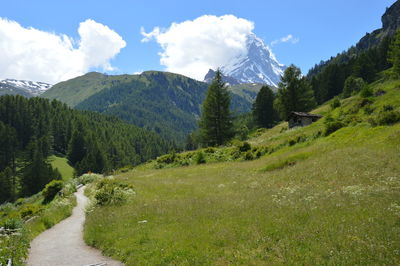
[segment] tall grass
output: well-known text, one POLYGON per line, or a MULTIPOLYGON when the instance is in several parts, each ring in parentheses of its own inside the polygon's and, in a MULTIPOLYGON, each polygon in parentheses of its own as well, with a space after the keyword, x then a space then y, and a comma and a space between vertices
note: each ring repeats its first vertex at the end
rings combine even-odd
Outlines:
POLYGON ((98 207, 89 213, 84 233, 85 241, 129 265, 326 265, 400 265, 400 123, 389 126, 371 126, 368 120, 376 114, 388 97, 397 98, 389 100, 397 111, 400 106, 398 88, 399 82, 390 82, 384 85, 378 83, 371 85, 387 90, 386 94, 375 99, 367 106, 376 111, 364 112, 364 107, 359 106, 358 96, 343 100, 341 106, 332 110, 329 105, 320 107, 317 111, 325 115, 330 114, 333 119, 343 119, 346 125, 328 136, 320 136, 324 128, 324 118, 308 127, 288 130, 284 124, 260 134, 249 140, 252 146, 280 147, 256 160, 195 165, 157 170, 141 166, 119 176, 115 179, 135 187, 136 197, 124 205, 98 207), (302 140, 295 142, 291 146, 290 140, 302 140))

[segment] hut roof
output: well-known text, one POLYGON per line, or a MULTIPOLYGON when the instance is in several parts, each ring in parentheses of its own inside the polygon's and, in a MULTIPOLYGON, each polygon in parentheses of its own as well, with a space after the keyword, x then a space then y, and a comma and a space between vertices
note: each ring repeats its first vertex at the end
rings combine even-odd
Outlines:
POLYGON ((291 115, 290 113, 289 118, 294 116, 303 117, 317 118, 321 118, 322 116, 317 114, 313 114, 302 112, 291 112, 291 115))

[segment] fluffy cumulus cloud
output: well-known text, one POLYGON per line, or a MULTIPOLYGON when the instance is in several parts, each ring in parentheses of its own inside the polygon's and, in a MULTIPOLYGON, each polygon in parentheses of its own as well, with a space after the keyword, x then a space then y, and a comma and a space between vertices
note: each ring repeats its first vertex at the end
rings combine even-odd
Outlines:
POLYGON ((248 20, 230 15, 219 16, 205 15, 192 20, 185 21, 181 23, 174 23, 167 29, 154 28, 151 32, 146 32, 142 27, 141 32, 143 36, 142 42, 147 42, 154 39, 159 43, 162 49, 160 53, 160 63, 165 66, 167 71, 179 73, 200 80, 202 80, 209 69, 223 66, 229 62, 234 58, 247 53, 246 42, 247 38, 252 32, 254 28, 254 23, 248 20))
POLYGON ((80 23, 78 30, 80 40, 73 40, 70 36, 56 34, 42 31, 31 27, 27 28, 23 27, 17 22, 0 18, 0 79, 9 78, 22 79, 54 83, 81 75, 88 71, 93 67, 99 67, 105 70, 113 70, 110 60, 118 54, 122 48, 126 46, 126 42, 114 31, 106 26, 89 19, 80 23))
POLYGON ((295 38, 292 34, 288 34, 288 35, 281 38, 277 40, 275 40, 271 42, 271 46, 275 46, 276 44, 289 42, 293 44, 295 44, 299 42, 299 38, 295 38))

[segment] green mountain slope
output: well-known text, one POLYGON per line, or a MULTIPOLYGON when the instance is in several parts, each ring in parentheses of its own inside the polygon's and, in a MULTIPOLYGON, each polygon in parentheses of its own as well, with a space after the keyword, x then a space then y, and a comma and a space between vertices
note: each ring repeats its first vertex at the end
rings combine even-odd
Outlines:
MULTIPOLYGON (((154 131, 169 139, 173 139, 178 143, 183 143, 187 134, 197 128, 197 121, 200 114, 201 105, 205 97, 208 85, 181 75, 165 72, 147 71, 139 75, 131 75, 109 76, 97 73, 89 73, 83 76, 55 85, 41 97, 60 100, 78 109, 94 111, 115 116, 135 125, 154 131)), ((231 107, 236 114, 251 110, 251 97, 244 97, 244 93, 237 93, 235 89, 231 95, 231 107)))
POLYGON ((130 81, 132 79, 136 79, 138 76, 126 75, 114 76, 110 76, 95 72, 91 72, 81 76, 77 77, 73 79, 56 84, 50 89, 41 95, 41 97, 59 100, 65 103, 71 107, 74 107, 82 101, 102 90, 111 86, 118 83, 130 81))
MULTIPOLYGON (((97 207, 88 215, 85 230, 86 242, 123 261, 127 264, 254 265, 318 264, 327 265, 381 264, 396 265, 400 263, 398 252, 400 245, 399 233, 400 187, 400 80, 379 81, 369 85, 375 96, 365 98, 358 95, 342 100, 341 106, 333 109, 329 102, 313 111, 325 117, 307 127, 288 129, 286 121, 272 129, 258 132, 250 141, 251 146, 247 148, 243 145, 171 155, 117 176, 113 182, 132 185, 137 193, 127 203, 117 206, 97 207), (196 165, 198 152, 204 153, 206 164, 196 165), (171 165, 169 169, 156 169, 160 163, 171 165), (261 150, 267 153, 259 159, 253 160, 261 150), (341 123, 332 131, 331 125, 341 123)), ((91 192, 97 194, 96 186, 91 192)))

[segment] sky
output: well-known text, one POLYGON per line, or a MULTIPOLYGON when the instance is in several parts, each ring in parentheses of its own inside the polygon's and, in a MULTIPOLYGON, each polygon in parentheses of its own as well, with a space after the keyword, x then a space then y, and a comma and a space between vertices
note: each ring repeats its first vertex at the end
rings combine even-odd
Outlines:
POLYGON ((215 68, 245 50, 246 35, 255 34, 268 45, 279 62, 286 65, 294 64, 300 68, 304 74, 314 65, 333 56, 355 44, 365 34, 381 27, 381 17, 387 7, 393 4, 395 0, 249 0, 194 1, 172 0, 167 1, 103 0, 34 0, 0 0, 0 79, 11 78, 55 83, 72 78, 90 71, 97 71, 110 74, 133 74, 148 70, 162 70, 180 73, 199 79, 205 75, 208 68, 215 68))

